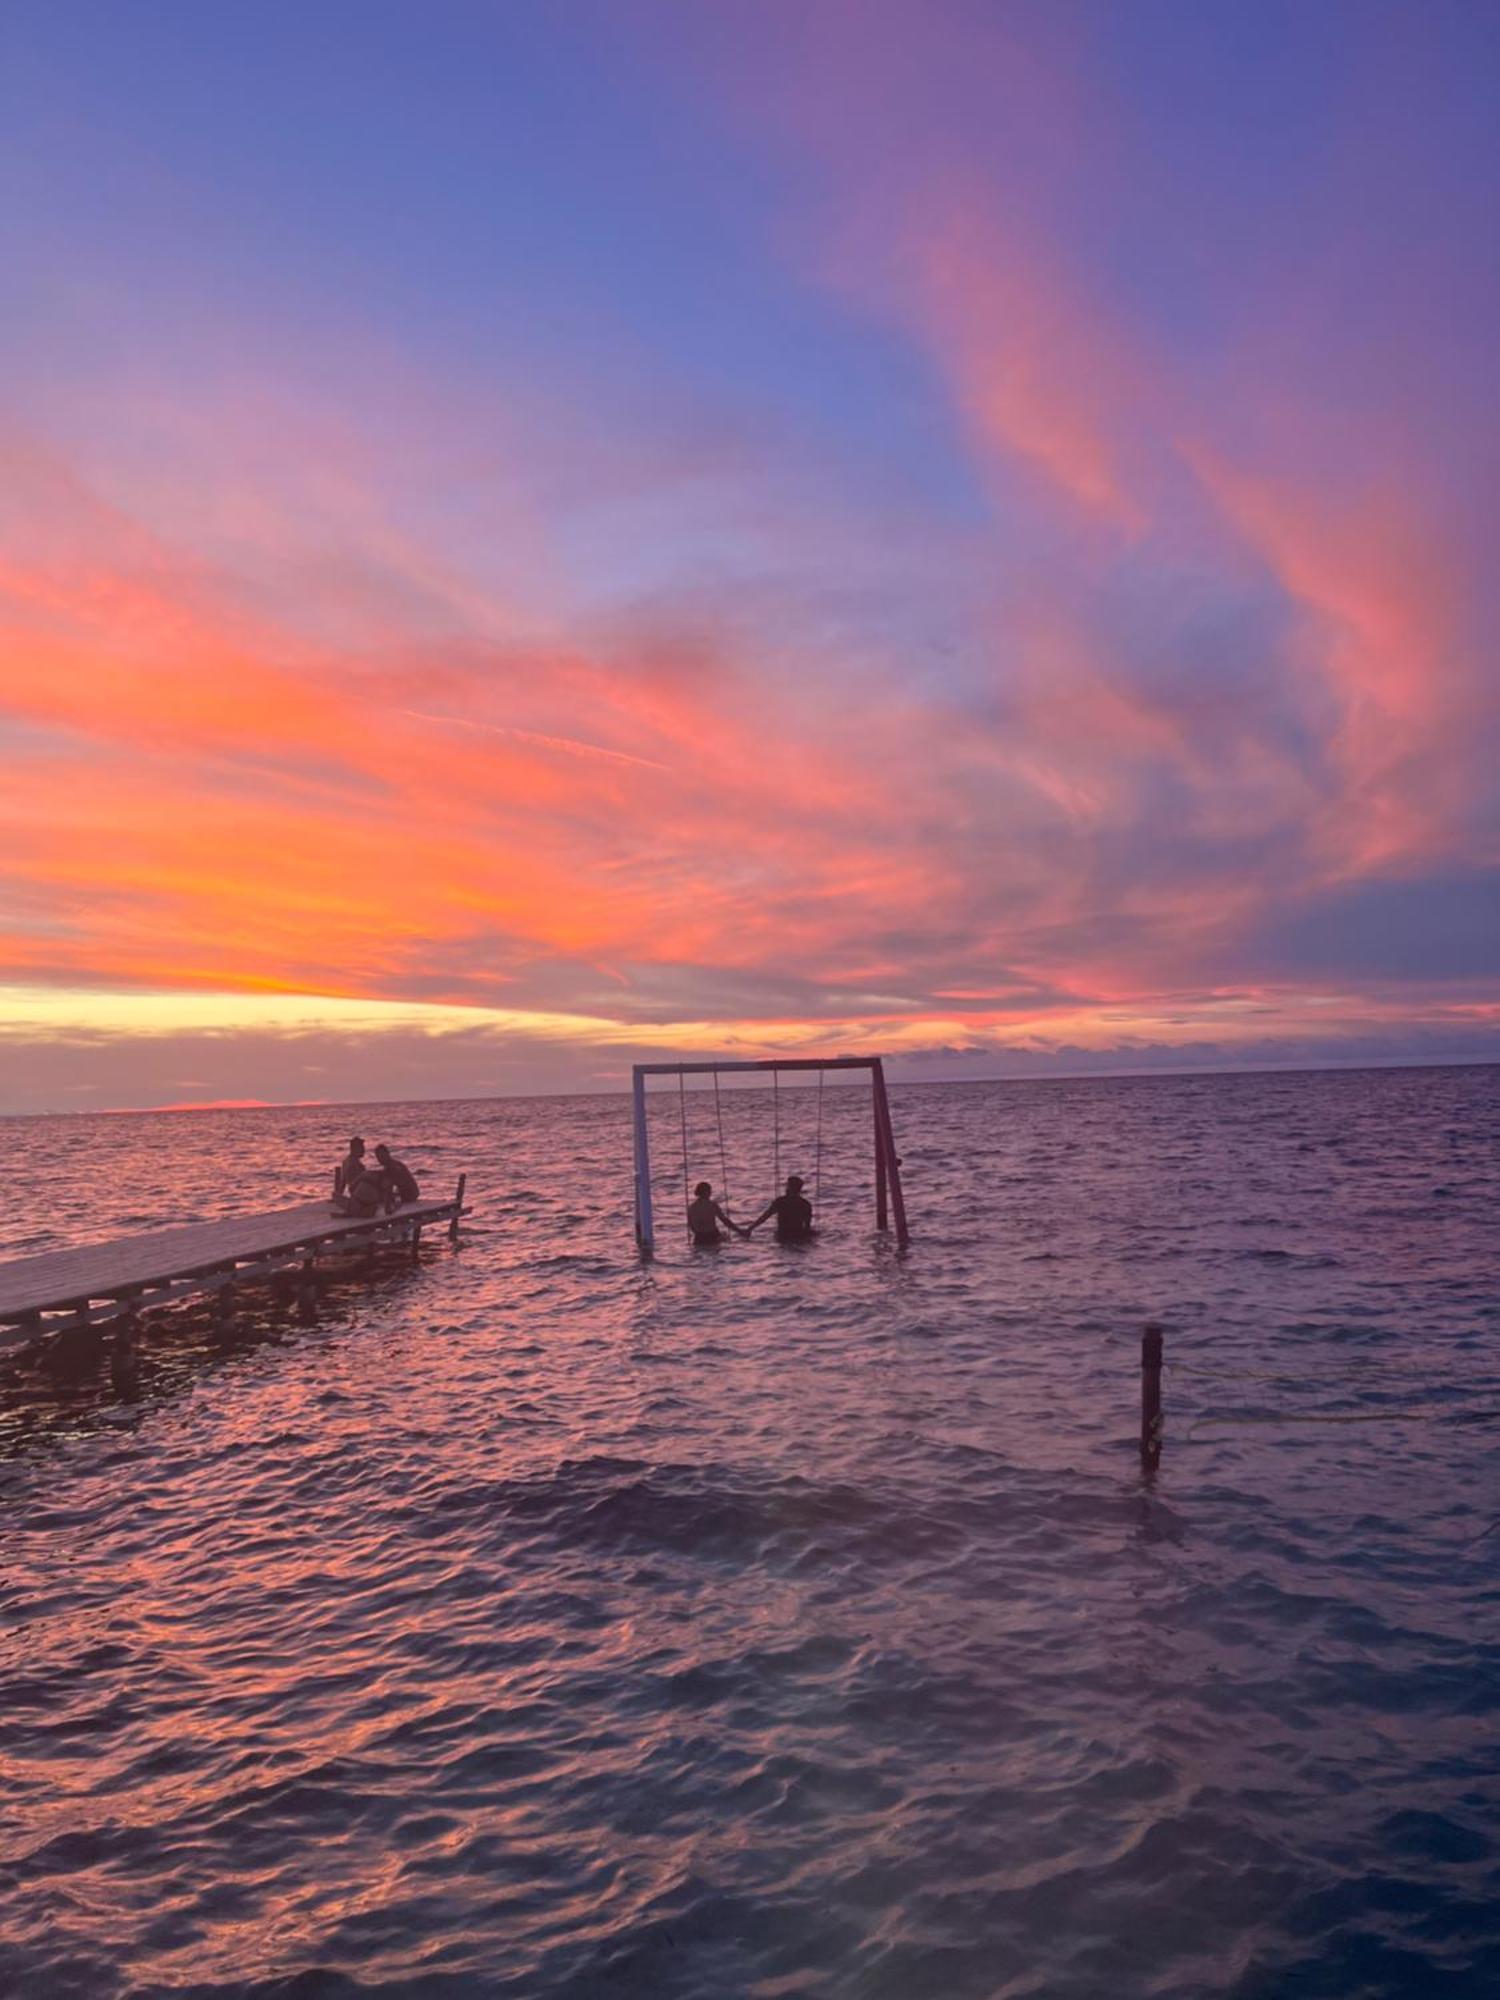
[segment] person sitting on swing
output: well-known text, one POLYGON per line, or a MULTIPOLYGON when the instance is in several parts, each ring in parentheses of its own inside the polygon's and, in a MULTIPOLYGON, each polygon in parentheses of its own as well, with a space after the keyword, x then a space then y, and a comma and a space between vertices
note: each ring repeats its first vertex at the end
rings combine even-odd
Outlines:
POLYGON ((800 1242, 808 1240, 812 1234, 813 1209, 802 1191, 804 1184, 800 1176, 792 1175, 787 1178, 784 1194, 774 1198, 748 1228, 747 1234, 773 1215, 776 1219, 776 1235, 780 1242, 800 1242))
POLYGON ((749 1231, 735 1222, 713 1198, 712 1185, 702 1180, 694 1189, 694 1199, 687 1208, 687 1220, 696 1247, 716 1246, 724 1241, 717 1226, 721 1221, 732 1232, 748 1237, 749 1231))

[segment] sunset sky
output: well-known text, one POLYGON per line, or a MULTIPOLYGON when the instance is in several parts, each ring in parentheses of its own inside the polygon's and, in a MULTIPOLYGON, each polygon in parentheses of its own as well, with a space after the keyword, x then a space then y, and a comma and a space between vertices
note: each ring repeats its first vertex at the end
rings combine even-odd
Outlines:
POLYGON ((0 1110, 614 1088, 635 1058, 886 1050, 898 1078, 1500 1056, 1500 702, 1497 698, 1500 9, 1466 4, 746 0, 9 3, 0 26, 0 1110))

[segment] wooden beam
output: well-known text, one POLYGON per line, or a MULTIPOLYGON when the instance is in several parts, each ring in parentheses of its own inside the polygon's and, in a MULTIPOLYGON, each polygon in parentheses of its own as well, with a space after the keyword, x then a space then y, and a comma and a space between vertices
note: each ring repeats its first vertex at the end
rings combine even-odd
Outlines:
POLYGON ((787 1058, 670 1064, 633 1064, 634 1076, 665 1075, 686 1075, 739 1072, 765 1072, 790 1070, 873 1069, 881 1058, 844 1056, 833 1058, 787 1058))

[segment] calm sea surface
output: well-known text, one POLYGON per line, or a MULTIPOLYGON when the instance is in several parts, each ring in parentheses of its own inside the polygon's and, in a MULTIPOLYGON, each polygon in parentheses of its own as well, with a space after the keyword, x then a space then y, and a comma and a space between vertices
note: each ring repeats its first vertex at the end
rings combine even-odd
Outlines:
MULTIPOLYGON (((1500 1993, 1500 1069, 905 1088, 892 1092, 916 1240, 904 1261, 872 1229, 867 1091, 825 1091, 819 1241, 799 1251, 766 1239, 694 1255, 676 1237, 682 1158, 675 1093, 653 1107, 663 1250, 650 1267, 632 1255, 625 1099, 545 1100, 230 1113, 9 1122, 6 1255, 320 1194, 351 1129, 392 1140, 436 1193, 466 1169, 475 1210, 459 1248, 329 1291, 321 1324, 160 1337, 150 1391, 132 1407, 100 1388, 43 1396, 28 1376, 0 1389, 0 1990, 23 1995, 229 1995, 1450 1996, 1500 1993), (1167 1322, 1167 1440, 1154 1480, 1138 1463, 1139 1322, 1167 1322)), ((743 1211, 771 1192, 771 1100, 724 1093, 730 1199, 743 1211)), ((817 1093, 782 1093, 782 1169, 814 1173, 817 1093)), ((711 1094, 690 1096, 690 1172, 723 1180, 711 1094)))

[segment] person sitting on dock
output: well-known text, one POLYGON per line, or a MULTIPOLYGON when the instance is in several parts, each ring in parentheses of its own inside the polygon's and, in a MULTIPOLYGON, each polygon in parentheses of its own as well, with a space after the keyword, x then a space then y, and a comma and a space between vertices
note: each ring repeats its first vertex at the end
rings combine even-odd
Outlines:
POLYGON ((398 1204, 412 1203, 420 1200, 420 1189, 416 1178, 405 1163, 391 1154, 389 1148, 383 1143, 375 1146, 375 1156, 380 1165, 388 1186, 393 1192, 398 1204))
POLYGON ((387 1180, 383 1171, 365 1160, 365 1140, 357 1136, 351 1139, 348 1152, 338 1171, 338 1191, 332 1204, 334 1213, 364 1218, 376 1215, 387 1203, 387 1180))
POLYGON ((733 1233, 748 1236, 749 1231, 735 1222, 714 1199, 711 1183, 704 1181, 697 1184, 694 1190, 694 1199, 688 1206, 687 1219, 695 1247, 707 1247, 719 1245, 725 1240, 716 1225, 721 1222, 733 1233))
POLYGON ((747 1234, 773 1215, 776 1219, 776 1235, 780 1242, 804 1242, 812 1236, 813 1209, 802 1192, 804 1184, 799 1175, 788 1176, 783 1194, 773 1199, 749 1227, 747 1234))
POLYGON ((365 1161, 365 1143, 362 1137, 355 1136, 350 1139, 348 1151, 338 1170, 338 1192, 346 1196, 351 1195, 356 1182, 369 1171, 365 1161))
POLYGON ((375 1216, 388 1206, 386 1181, 382 1174, 372 1169, 366 1169, 347 1191, 345 1197, 348 1213, 354 1216, 364 1218, 375 1216))

